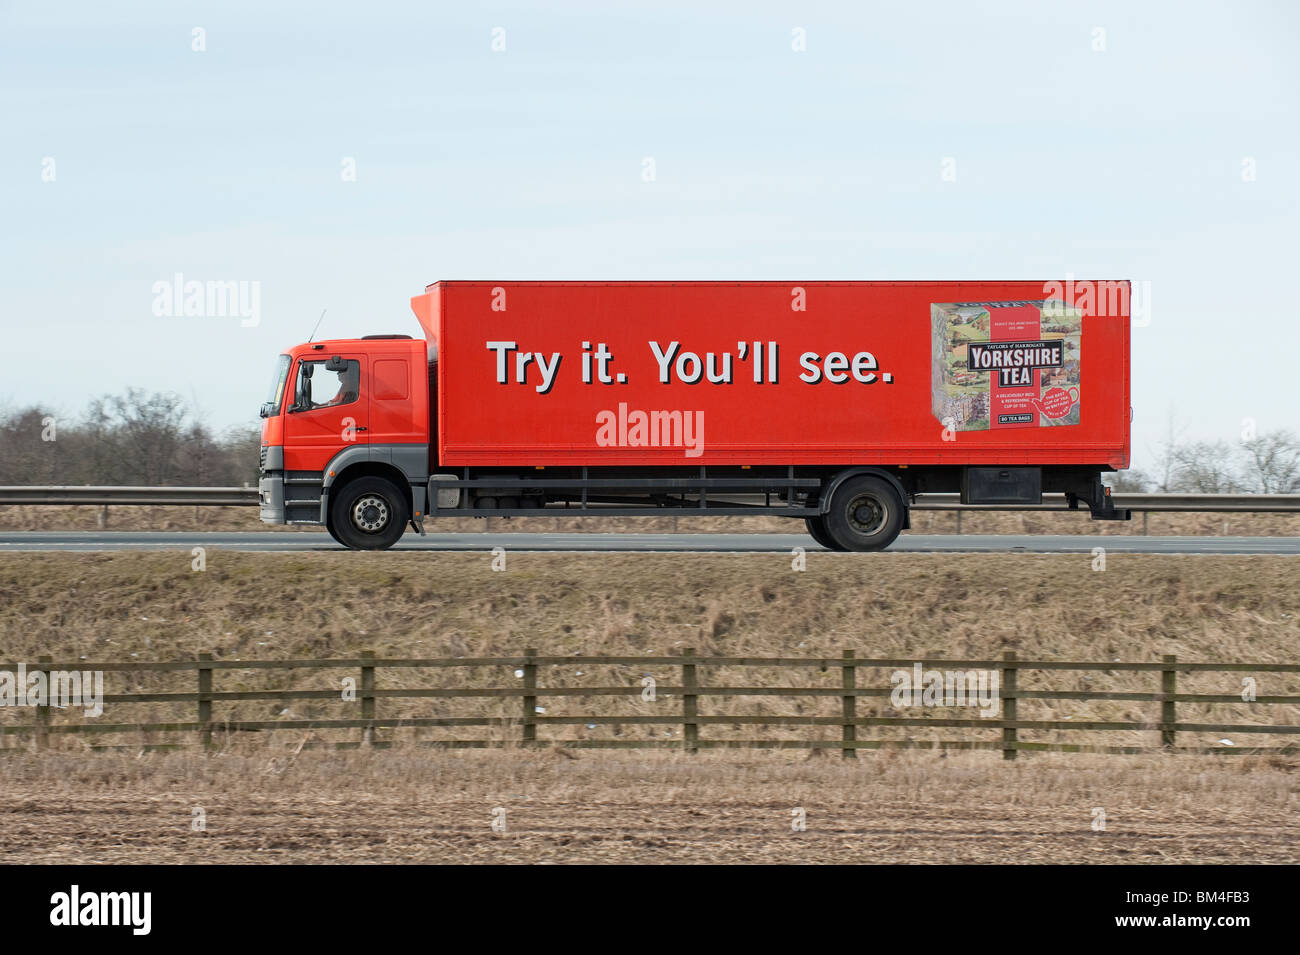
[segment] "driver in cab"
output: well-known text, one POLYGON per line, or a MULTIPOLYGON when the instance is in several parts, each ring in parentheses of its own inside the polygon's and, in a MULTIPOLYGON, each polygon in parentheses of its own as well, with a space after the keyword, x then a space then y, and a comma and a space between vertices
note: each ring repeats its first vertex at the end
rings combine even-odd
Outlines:
POLYGON ((332 407, 350 403, 357 400, 359 396, 359 365, 355 363, 349 363, 348 367, 339 376, 339 390, 331 399, 321 404, 314 405, 314 408, 332 407))

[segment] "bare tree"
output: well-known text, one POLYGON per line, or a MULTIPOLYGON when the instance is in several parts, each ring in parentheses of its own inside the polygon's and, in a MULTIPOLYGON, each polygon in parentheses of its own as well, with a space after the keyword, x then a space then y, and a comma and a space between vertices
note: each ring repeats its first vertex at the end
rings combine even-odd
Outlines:
POLYGON ((130 387, 124 395, 107 397, 95 403, 96 416, 103 420, 113 443, 125 454, 125 460, 120 459, 115 470, 124 483, 137 483, 145 485, 160 485, 171 483, 176 477, 178 452, 183 442, 182 429, 187 413, 182 398, 172 393, 147 393, 130 387))
POLYGON ((63 484, 150 485, 185 484, 225 486, 256 483, 260 436, 256 428, 233 428, 218 437, 192 415, 185 403, 175 395, 128 390, 124 395, 102 397, 91 402, 81 418, 67 418, 37 406, 16 409, 0 408, 0 485, 63 484))
POLYGON ((1104 474, 1102 480, 1113 491, 1119 493, 1147 493, 1152 485, 1152 479, 1143 471, 1136 468, 1104 474))
POLYGON ((245 484, 257 487, 259 453, 261 445, 261 428, 254 426, 237 426, 228 429, 221 437, 220 445, 224 467, 222 484, 237 486, 245 484))
MULTIPOLYGON (((6 414, 0 424, 0 484, 21 484, 33 481, 55 483, 52 479, 57 472, 56 441, 43 440, 47 424, 54 416, 49 410, 34 405, 6 414)), ((52 435, 57 435, 57 420, 52 435)))
POLYGON ((1182 436, 1186 427, 1178 426, 1175 411, 1171 408, 1168 413, 1166 436, 1158 447, 1157 461, 1158 475, 1154 490, 1161 493, 1173 492, 1177 473, 1179 469, 1178 453, 1182 436))
POLYGON ((1241 451, 1243 482, 1249 490, 1261 493, 1300 493, 1300 438, 1290 431, 1278 430, 1259 435, 1242 443, 1241 451))
POLYGON ((1177 493, 1232 493, 1241 489, 1240 481, 1234 470, 1234 450, 1225 442, 1221 440, 1213 442, 1197 442, 1173 448, 1172 459, 1173 465, 1172 476, 1167 491, 1177 493))

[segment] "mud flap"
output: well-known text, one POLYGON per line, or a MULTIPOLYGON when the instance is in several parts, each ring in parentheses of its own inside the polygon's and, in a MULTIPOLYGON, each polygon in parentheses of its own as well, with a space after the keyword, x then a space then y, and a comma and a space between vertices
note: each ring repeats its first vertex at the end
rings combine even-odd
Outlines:
POLYGON ((423 525, 426 493, 423 484, 412 486, 411 492, 410 527, 421 536, 427 536, 423 525))
MULTIPOLYGON (((1093 484, 1089 497, 1085 501, 1090 509, 1090 515, 1093 520, 1126 521, 1131 520, 1132 515, 1131 509, 1115 507, 1111 497, 1111 489, 1103 484, 1098 477, 1093 484)), ((1066 491, 1066 495, 1071 509, 1077 510, 1081 499, 1076 493, 1066 491)))

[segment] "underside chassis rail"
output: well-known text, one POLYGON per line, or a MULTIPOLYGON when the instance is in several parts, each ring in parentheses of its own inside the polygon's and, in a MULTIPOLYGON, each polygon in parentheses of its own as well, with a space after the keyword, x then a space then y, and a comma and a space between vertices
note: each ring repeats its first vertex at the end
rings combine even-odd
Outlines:
POLYGON ((818 515, 818 503, 797 504, 795 500, 797 491, 814 500, 823 482, 816 477, 796 478, 791 467, 787 476, 710 478, 702 467, 698 476, 621 478, 589 477, 585 467, 581 477, 541 478, 494 475, 470 477, 467 471, 461 479, 431 481, 427 514, 430 518, 460 516, 528 516, 593 513, 614 516, 641 516, 666 512, 719 515, 763 514, 793 517, 818 515), (458 489, 462 499, 471 499, 475 492, 480 496, 560 496, 565 500, 549 501, 539 507, 472 507, 438 508, 436 491, 458 489), (764 503, 743 504, 732 501, 709 501, 709 495, 763 495, 764 503), (637 504, 628 499, 631 495, 645 499, 637 504), (679 495, 698 495, 698 499, 687 499, 679 495))

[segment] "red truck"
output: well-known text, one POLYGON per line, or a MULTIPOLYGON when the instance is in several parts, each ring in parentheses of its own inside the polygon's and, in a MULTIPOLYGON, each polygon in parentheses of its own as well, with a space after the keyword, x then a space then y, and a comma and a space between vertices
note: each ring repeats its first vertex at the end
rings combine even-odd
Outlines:
POLYGON ((909 505, 919 493, 959 492, 965 504, 1040 504, 1042 492, 1061 492, 1097 519, 1128 519, 1128 512, 1114 508, 1100 475, 1130 464, 1129 282, 436 282, 410 302, 425 336, 381 335, 300 344, 279 356, 263 420, 259 489, 264 523, 325 525, 338 542, 355 549, 390 548, 409 527, 422 534, 430 517, 541 515, 772 515, 803 519, 812 538, 830 549, 861 551, 886 548, 909 523, 909 505))

